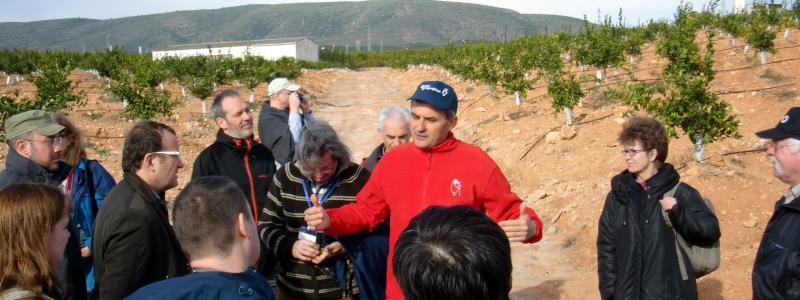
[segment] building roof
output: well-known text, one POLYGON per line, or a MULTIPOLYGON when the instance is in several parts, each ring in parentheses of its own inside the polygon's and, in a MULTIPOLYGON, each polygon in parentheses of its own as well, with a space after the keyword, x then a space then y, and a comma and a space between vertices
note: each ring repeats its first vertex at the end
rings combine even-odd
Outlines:
POLYGON ((184 50, 195 49, 220 48, 224 48, 240 46, 269 45, 294 44, 302 40, 307 39, 315 43, 317 43, 308 37, 291 37, 289 38, 261 39, 257 40, 234 41, 199 43, 191 44, 169 45, 163 48, 155 49, 153 51, 167 51, 184 50))

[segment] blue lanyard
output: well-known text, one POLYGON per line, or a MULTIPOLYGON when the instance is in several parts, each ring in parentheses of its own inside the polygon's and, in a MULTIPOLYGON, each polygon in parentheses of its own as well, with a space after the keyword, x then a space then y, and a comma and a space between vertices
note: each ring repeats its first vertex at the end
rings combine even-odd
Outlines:
MULTIPOLYGON (((338 178, 334 178, 334 179, 324 186, 319 188, 327 187, 327 191, 325 193, 322 197, 318 199, 320 206, 322 206, 332 194, 337 186, 338 178)), ((313 206, 312 202, 310 201, 310 197, 307 184, 306 183, 306 179, 303 179, 302 184, 303 189, 308 206, 309 207, 313 206)))

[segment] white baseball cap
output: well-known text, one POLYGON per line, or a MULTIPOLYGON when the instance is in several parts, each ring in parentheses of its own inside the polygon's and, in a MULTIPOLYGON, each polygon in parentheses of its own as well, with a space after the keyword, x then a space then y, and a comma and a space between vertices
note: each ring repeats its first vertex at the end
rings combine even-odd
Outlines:
POLYGON ((280 77, 282 78, 276 78, 269 83, 268 88, 268 96, 272 96, 272 95, 281 91, 282 90, 286 90, 294 92, 300 90, 301 86, 291 82, 286 78, 280 77))

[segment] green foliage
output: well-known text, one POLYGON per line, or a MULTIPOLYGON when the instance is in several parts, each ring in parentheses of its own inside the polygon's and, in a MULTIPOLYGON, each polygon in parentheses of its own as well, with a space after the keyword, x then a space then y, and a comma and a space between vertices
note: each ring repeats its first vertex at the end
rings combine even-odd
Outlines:
POLYGON ((578 35, 575 53, 575 58, 581 63, 594 66, 599 69, 604 69, 610 66, 619 66, 624 60, 623 53, 625 49, 622 40, 622 27, 611 23, 611 17, 606 17, 602 26, 593 26, 585 19, 582 33, 578 35))
POLYGON ((149 55, 140 55, 136 54, 123 57, 120 67, 111 73, 115 79, 110 88, 111 92, 127 103, 123 113, 127 118, 142 119, 149 119, 159 115, 169 115, 178 104, 177 100, 173 99, 168 91, 158 91, 157 86, 172 74, 165 68, 163 62, 152 60, 149 55))
POLYGON ((745 33, 745 38, 749 44, 762 51, 775 52, 774 45, 775 33, 767 28, 771 25, 773 13, 769 13, 774 10, 761 9, 763 10, 757 10, 750 19, 750 24, 745 33))

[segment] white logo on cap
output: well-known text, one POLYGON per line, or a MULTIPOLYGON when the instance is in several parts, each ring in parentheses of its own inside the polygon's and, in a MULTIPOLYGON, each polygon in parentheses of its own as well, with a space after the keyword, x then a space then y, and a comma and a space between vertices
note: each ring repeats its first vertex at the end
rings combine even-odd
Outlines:
POLYGON ((446 96, 448 93, 448 89, 446 88, 441 92, 442 96, 446 96))
POLYGON ((780 123, 786 123, 788 122, 790 118, 788 114, 786 115, 782 118, 780 123))
POLYGON ((441 94, 442 96, 446 96, 449 92, 449 89, 445 88, 444 90, 440 90, 432 86, 427 84, 424 84, 419 87, 420 90, 432 91, 441 94))

